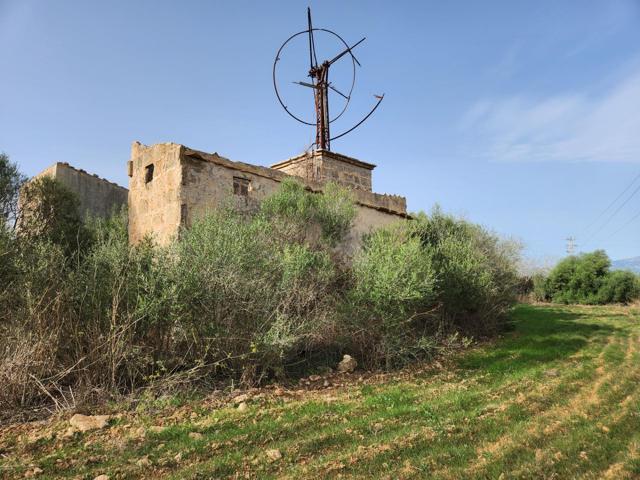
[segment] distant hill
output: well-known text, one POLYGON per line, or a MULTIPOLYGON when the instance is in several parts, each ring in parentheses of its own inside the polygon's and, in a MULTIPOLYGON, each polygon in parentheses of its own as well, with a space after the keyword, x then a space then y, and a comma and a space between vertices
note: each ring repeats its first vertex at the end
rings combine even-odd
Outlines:
POLYGON ((611 269, 615 270, 630 270, 640 274, 640 256, 631 258, 612 261, 611 269))

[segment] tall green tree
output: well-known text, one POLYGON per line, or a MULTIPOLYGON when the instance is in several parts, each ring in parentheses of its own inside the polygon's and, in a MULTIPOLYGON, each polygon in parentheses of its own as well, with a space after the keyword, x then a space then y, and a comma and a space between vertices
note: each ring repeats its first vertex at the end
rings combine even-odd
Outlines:
POLYGON ((6 226, 14 229, 17 221, 18 207, 18 199, 21 186, 25 183, 26 178, 19 170, 16 164, 10 161, 9 156, 4 153, 0 153, 0 218, 6 226))
POLYGON ((568 257, 559 262, 546 279, 536 277, 535 297, 540 300, 549 300, 559 303, 597 304, 612 303, 627 303, 640 296, 640 282, 637 276, 631 272, 610 271, 611 262, 605 251, 601 250, 568 257))
POLYGON ((18 226, 18 237, 31 241, 45 241, 60 245, 68 253, 75 251, 87 240, 80 212, 80 203, 77 195, 55 179, 48 177, 41 177, 28 182, 21 188, 20 209, 20 214, 18 226))

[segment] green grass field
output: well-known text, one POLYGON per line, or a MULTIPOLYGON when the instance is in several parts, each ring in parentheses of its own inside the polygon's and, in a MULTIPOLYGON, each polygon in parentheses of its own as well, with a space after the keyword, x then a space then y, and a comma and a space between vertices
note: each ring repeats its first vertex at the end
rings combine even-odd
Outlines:
POLYGON ((0 477, 19 478, 38 472, 37 478, 93 478, 102 473, 114 478, 438 478, 449 479, 472 478, 640 478, 640 310, 629 307, 522 306, 513 311, 514 330, 495 343, 467 350, 446 363, 366 378, 358 383, 357 375, 345 385, 307 392, 264 390, 248 402, 245 410, 211 399, 142 402, 137 410, 124 412, 105 429, 63 438, 69 415, 34 425, 18 425, 0 429, 0 477))

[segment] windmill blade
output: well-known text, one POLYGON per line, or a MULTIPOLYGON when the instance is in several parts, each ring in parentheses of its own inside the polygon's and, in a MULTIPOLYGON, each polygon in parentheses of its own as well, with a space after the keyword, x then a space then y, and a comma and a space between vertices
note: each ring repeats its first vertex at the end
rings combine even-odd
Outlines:
POLYGON ((349 97, 345 95, 337 89, 330 84, 329 83, 328 87, 346 99, 349 100, 349 97))
POLYGON ((348 53, 351 53, 352 56, 355 61, 358 65, 358 66, 362 66, 361 65, 352 52, 353 49, 360 44, 367 38, 365 37, 359 41, 355 44, 353 46, 349 47, 328 62, 328 66, 332 64, 338 60, 343 56, 348 53))
POLYGON ((308 7, 308 25, 309 45, 310 65, 310 69, 312 70, 317 67, 317 59, 315 49, 315 44, 313 34, 313 30, 311 18, 311 14, 310 7, 308 7))
POLYGON ((384 94, 380 95, 375 95, 377 102, 370 112, 356 124, 354 126, 338 135, 331 138, 330 137, 330 141, 337 139, 351 132, 357 128, 365 122, 377 109, 384 98, 384 94))
POLYGON ((318 86, 310 83, 299 81, 294 81, 292 83, 307 87, 316 89, 317 87, 318 86))

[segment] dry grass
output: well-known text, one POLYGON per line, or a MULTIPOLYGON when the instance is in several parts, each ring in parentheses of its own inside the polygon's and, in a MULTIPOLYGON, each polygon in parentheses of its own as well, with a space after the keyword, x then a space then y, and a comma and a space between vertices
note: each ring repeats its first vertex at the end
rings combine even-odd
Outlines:
POLYGON ((227 396, 216 394, 203 399, 142 399, 135 408, 115 405, 104 408, 118 414, 107 429, 66 437, 68 415, 55 417, 46 422, 16 425, 0 430, 0 475, 12 479, 41 468, 40 478, 93 478, 102 472, 113 478, 494 478, 638 478, 640 474, 640 313, 636 307, 565 307, 561 306, 519 306, 514 315, 515 330, 494 344, 472 348, 444 366, 435 363, 386 375, 331 377, 331 386, 312 391, 274 388, 249 391, 246 409, 239 409, 227 396))

